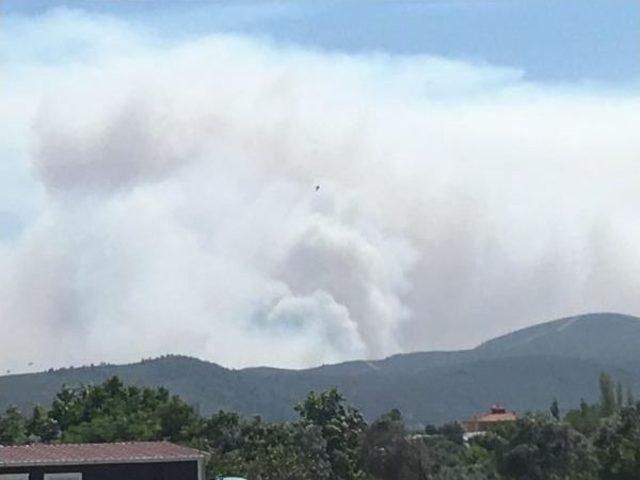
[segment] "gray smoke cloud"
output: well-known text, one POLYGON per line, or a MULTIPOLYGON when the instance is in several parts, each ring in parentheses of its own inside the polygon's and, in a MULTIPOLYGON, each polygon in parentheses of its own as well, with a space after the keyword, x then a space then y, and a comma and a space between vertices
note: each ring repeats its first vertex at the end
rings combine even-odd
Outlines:
POLYGON ((218 35, 160 45, 113 21, 64 11, 43 20, 50 30, 61 23, 91 47, 89 58, 52 64, 37 61, 14 68, 6 97, 21 98, 2 117, 17 122, 33 183, 39 186, 36 213, 19 237, 0 246, 0 364, 49 366, 106 361, 125 361, 172 352, 196 355, 231 366, 263 364, 298 367, 418 349, 469 347, 491 336, 538 321, 591 310, 639 311, 640 229, 637 225, 640 100, 636 95, 528 84, 516 70, 423 56, 348 55, 296 49, 238 37, 218 35), (27 72, 40 75, 24 81, 27 72))

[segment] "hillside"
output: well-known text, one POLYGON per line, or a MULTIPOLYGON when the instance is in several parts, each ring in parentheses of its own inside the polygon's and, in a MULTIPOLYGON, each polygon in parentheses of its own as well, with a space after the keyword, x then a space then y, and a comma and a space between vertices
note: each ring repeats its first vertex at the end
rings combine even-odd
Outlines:
POLYGON ((533 326, 487 341, 475 350, 484 357, 491 356, 501 357, 510 356, 550 355, 620 364, 637 364, 640 360, 640 323, 636 317, 607 313, 600 313, 562 319, 533 326))
POLYGON ((62 385, 98 382, 116 374, 128 382, 143 385, 163 385, 199 407, 203 414, 221 409, 235 410, 248 415, 259 414, 268 419, 282 420, 294 417, 292 407, 311 390, 337 386, 370 419, 392 408, 400 408, 409 423, 416 426, 465 417, 485 409, 490 403, 500 402, 517 411, 546 409, 555 396, 563 407, 576 405, 581 399, 594 400, 597 395, 597 381, 600 371, 608 371, 617 379, 637 389, 640 383, 640 318, 615 314, 590 314, 536 325, 489 341, 472 350, 449 352, 426 352, 396 355, 379 361, 356 361, 304 370, 288 370, 268 368, 227 369, 215 364, 187 357, 171 356, 129 365, 86 367, 41 373, 0 377, 0 409, 12 404, 28 410, 35 404, 47 404, 62 385))

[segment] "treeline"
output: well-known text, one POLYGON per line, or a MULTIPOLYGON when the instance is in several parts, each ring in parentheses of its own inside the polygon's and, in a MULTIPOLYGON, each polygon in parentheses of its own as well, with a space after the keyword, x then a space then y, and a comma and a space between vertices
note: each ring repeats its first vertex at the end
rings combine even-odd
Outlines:
POLYGON ((631 393, 604 374, 600 378, 601 400, 596 404, 583 403, 562 416, 558 403, 554 401, 548 412, 528 415, 511 424, 504 425, 464 442, 462 428, 457 422, 428 428, 421 432, 408 431, 398 410, 394 410, 369 424, 336 390, 309 394, 305 400, 294 407, 300 417, 296 422, 274 423, 227 412, 204 416, 177 396, 172 396, 165 388, 143 388, 125 385, 115 376, 100 385, 61 389, 48 409, 37 407, 26 417, 13 407, 0 416, 0 444, 22 444, 38 442, 102 442, 148 440, 169 440, 209 451, 208 475, 211 480, 219 475, 242 476, 252 480, 628 480, 640 478, 640 403, 636 403, 631 393))

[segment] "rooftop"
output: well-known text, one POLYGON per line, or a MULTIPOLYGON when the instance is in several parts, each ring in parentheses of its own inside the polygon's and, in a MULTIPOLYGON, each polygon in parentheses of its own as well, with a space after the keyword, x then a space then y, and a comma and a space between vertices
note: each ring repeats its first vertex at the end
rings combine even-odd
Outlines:
POLYGON ((472 420, 480 422, 498 422, 513 421, 517 420, 517 416, 512 412, 505 412, 503 413, 491 413, 477 416, 472 418, 472 420))
POLYGON ((0 466, 13 466, 69 464, 145 463, 175 461, 199 460, 206 455, 201 451, 166 442, 129 442, 125 443, 64 444, 37 444, 22 446, 8 446, 0 447, 0 466))
POLYGON ((466 432, 476 432, 485 430, 489 425, 502 423, 505 422, 514 422, 518 418, 515 412, 509 411, 501 405, 495 404, 490 407, 490 411, 486 414, 476 415, 463 422, 466 432))

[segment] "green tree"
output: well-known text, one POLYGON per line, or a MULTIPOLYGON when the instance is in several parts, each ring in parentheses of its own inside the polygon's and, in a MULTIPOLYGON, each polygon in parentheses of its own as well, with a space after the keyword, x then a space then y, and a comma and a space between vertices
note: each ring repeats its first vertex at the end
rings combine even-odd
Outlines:
POLYGON ((610 375, 606 372, 602 372, 599 377, 600 395, 600 405, 604 416, 612 415, 616 410, 617 404, 614 383, 610 375))
POLYGON ((447 465, 441 469, 436 478, 438 480, 498 480, 498 475, 496 469, 495 459, 491 452, 472 439, 465 448, 462 449, 459 462, 452 465, 447 465))
POLYGON ((611 418, 602 425, 594 441, 601 467, 601 478, 608 480, 637 480, 640 476, 640 411, 638 405, 623 408, 620 414, 611 418))
POLYGON ((407 432, 399 410, 393 410, 375 421, 367 429, 363 438, 361 460, 364 471, 378 480, 417 480, 429 478, 434 467, 434 460, 421 435, 411 436, 407 432))
POLYGON ((455 444, 461 445, 464 443, 463 439, 464 433, 464 429, 459 422, 449 422, 444 424, 438 429, 438 433, 448 440, 455 444))
POLYGON ((42 406, 36 406, 33 411, 31 418, 27 421, 26 426, 27 434, 30 438, 34 437, 39 441, 46 443, 48 443, 58 438, 60 434, 60 430, 56 421, 48 415, 48 413, 42 406))
POLYGON ((299 423, 287 423, 281 424, 260 422, 250 442, 247 446, 251 453, 250 460, 247 464, 247 475, 250 480, 327 480, 332 476, 331 465, 326 453, 326 444, 318 427, 299 423))
POLYGON ((233 413, 219 412, 203 421, 199 439, 193 445, 206 450, 211 454, 208 464, 210 476, 241 476, 253 480, 329 480, 331 473, 331 468, 326 451, 326 444, 318 427, 300 423, 265 423, 258 418, 246 420, 233 413))
POLYGON ((584 435, 590 436, 596 432, 600 425, 602 416, 602 411, 599 405, 590 405, 583 399, 581 399, 580 408, 570 410, 565 416, 565 421, 575 429, 584 435))
POLYGON ((350 480, 362 478, 363 474, 359 466, 360 441, 366 425, 362 416, 357 410, 346 404, 344 397, 335 389, 320 393, 310 392, 306 399, 295 407, 301 418, 301 424, 318 427, 325 442, 329 462, 331 466, 331 480, 350 480))
POLYGON ((560 420, 560 411, 557 399, 554 399, 550 407, 550 412, 552 416, 555 420, 560 420))
POLYGON ((216 478, 220 476, 247 476, 248 465, 255 457, 254 453, 249 445, 249 439, 255 438, 255 429, 252 424, 259 420, 248 421, 243 419, 236 413, 220 411, 201 421, 199 432, 195 439, 191 442, 193 446, 208 452, 210 456, 207 465, 210 477, 216 478))
POLYGON ((159 419, 160 427, 160 437, 174 441, 185 441, 194 435, 198 424, 198 416, 193 407, 187 404, 177 396, 172 397, 158 404, 156 411, 159 419))
POLYGON ((242 447, 244 439, 243 422, 240 416, 236 413, 220 411, 203 420, 198 435, 198 444, 200 448, 211 451, 216 450, 225 453, 233 451, 242 447))
POLYGON ((454 466, 444 466, 434 477, 424 477, 427 478, 433 478, 433 480, 499 480, 498 475, 492 470, 490 466, 480 465, 458 465, 454 466))
POLYGON ((616 406, 618 410, 620 409, 624 406, 625 402, 624 391, 622 383, 618 381, 616 387, 616 406))
POLYGON ((627 404, 628 406, 632 406, 635 405, 635 401, 633 391, 631 387, 627 387, 626 395, 627 397, 627 404))
POLYGON ((0 415, 0 445, 18 445, 26 443, 27 439, 26 421, 20 412, 16 407, 9 407, 3 415, 0 415))
POLYGON ((547 418, 540 416, 523 418, 517 421, 512 433, 505 443, 497 448, 496 452, 498 472, 507 479, 518 480, 596 480, 598 468, 593 449, 588 439, 565 423, 551 421, 547 418))
POLYGON ((112 377, 100 385, 93 385, 62 389, 55 398, 49 416, 56 421, 62 431, 62 440, 66 442, 103 442, 141 440, 161 440, 184 441, 189 436, 187 432, 196 430, 198 420, 194 410, 177 397, 171 397, 165 388, 141 388, 134 386, 126 386, 116 377, 112 377))
POLYGON ((490 479, 494 469, 488 452, 479 445, 464 446, 463 437, 463 430, 460 424, 456 422, 447 423, 438 428, 431 426, 426 427, 424 434, 412 434, 408 432, 399 411, 393 410, 375 421, 366 430, 362 444, 362 467, 372 478, 383 480, 417 480, 490 479))
POLYGON ((367 473, 379 479, 385 480, 392 477, 398 469, 398 444, 403 441, 406 435, 405 427, 398 410, 393 410, 375 421, 367 428, 362 440, 361 451, 361 462, 367 473))

